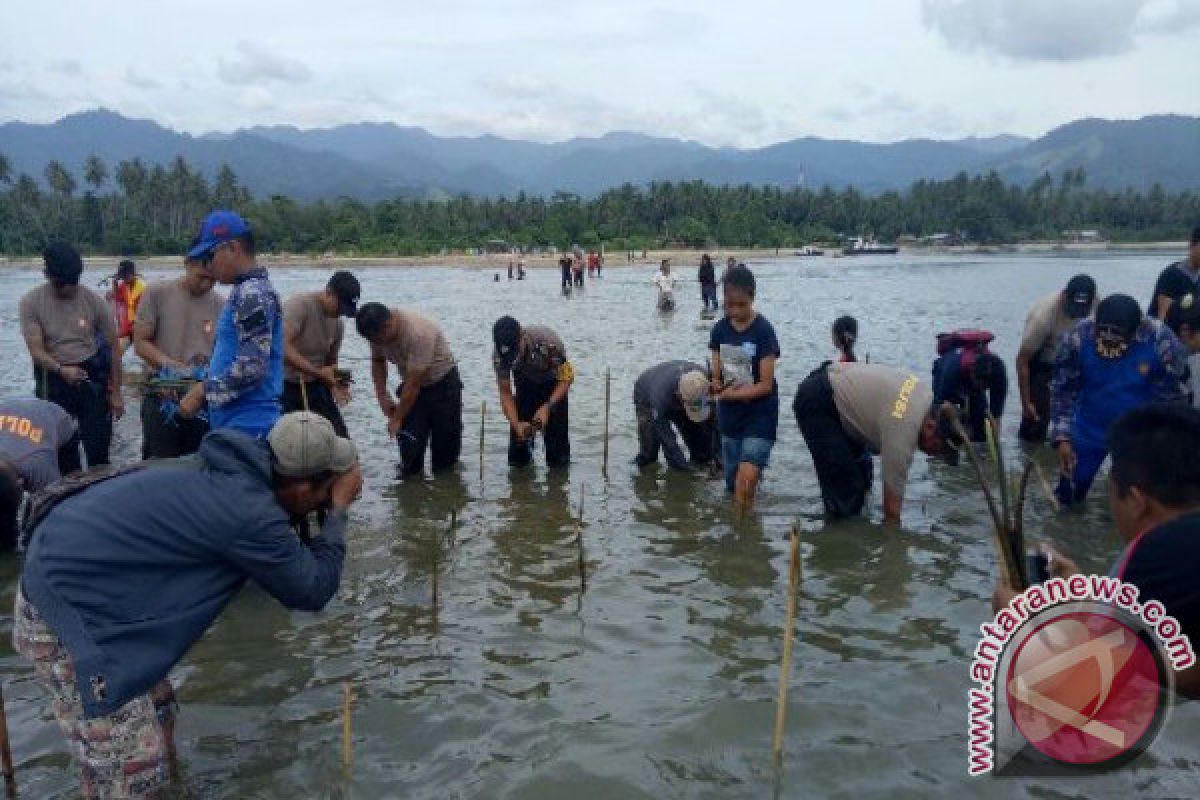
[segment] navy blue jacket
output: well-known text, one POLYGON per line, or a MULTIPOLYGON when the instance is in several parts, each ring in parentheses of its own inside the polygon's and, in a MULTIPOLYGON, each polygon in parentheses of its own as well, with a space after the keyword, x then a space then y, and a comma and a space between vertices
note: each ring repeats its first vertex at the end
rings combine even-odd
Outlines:
POLYGON ((320 536, 306 547, 291 529, 287 512, 276 501, 272 486, 271 455, 267 444, 229 429, 207 435, 197 454, 98 483, 61 502, 34 531, 21 581, 22 590, 72 657, 86 717, 109 714, 154 686, 203 634, 250 577, 289 609, 321 610, 338 589, 345 552, 343 514, 330 514, 320 536))

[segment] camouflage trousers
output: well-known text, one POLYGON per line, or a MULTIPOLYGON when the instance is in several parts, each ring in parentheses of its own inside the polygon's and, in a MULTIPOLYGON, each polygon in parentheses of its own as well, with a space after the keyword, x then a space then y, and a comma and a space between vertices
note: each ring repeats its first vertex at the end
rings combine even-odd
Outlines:
POLYGON ((53 713, 66 738, 72 755, 80 771, 81 792, 84 798, 155 798, 161 796, 169 784, 173 758, 173 729, 177 708, 173 688, 166 678, 149 692, 133 699, 112 714, 91 718, 86 718, 76 684, 73 660, 57 636, 48 628, 35 608, 18 589, 14 611, 13 645, 16 650, 33 663, 37 680, 51 695, 53 713))

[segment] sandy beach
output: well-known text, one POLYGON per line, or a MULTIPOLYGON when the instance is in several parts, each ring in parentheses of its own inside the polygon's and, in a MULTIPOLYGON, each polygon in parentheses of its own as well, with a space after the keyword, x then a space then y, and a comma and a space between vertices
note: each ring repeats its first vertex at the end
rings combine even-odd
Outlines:
MULTIPOLYGON (((518 256, 505 254, 473 254, 453 253, 418 256, 358 256, 347 254, 321 255, 289 253, 261 253, 258 258, 263 265, 326 269, 333 268, 366 269, 377 267, 398 267, 453 266, 484 271, 493 270, 505 273, 510 260, 515 264, 518 256)), ((1186 251, 1187 242, 1171 242, 1117 243, 1113 242, 1084 243, 1032 242, 1008 245, 933 247, 900 245, 900 254, 990 255, 1000 253, 1047 253, 1056 252, 1085 253, 1157 252, 1182 254, 1186 251)), ((837 247, 826 247, 823 256, 797 256, 795 248, 669 249, 635 252, 632 262, 620 251, 606 255, 604 268, 612 268, 656 266, 663 258, 670 258, 676 267, 698 266, 701 255, 706 252, 710 254, 718 268, 722 268, 727 257, 731 255, 743 262, 781 258, 842 258, 837 247)), ((41 270, 42 266, 40 256, 0 256, 0 267, 41 270)), ((181 261, 178 255, 133 256, 134 261, 147 269, 172 267, 181 261)), ((523 256, 527 269, 557 268, 559 254, 532 254, 523 256)), ((89 256, 84 258, 85 266, 92 271, 115 270, 122 256, 89 256)))

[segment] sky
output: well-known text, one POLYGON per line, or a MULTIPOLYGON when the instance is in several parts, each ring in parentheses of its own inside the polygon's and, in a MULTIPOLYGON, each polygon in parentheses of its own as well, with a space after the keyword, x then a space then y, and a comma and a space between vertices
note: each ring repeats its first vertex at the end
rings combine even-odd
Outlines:
POLYGON ((306 0, 184 3, 173 0, 3 0, 0 11, 0 121, 49 122, 71 112, 103 107, 196 134, 267 124, 323 127, 362 120, 422 126, 437 135, 496 135, 547 142, 620 130, 697 140, 713 146, 755 147, 807 135, 873 141, 1014 133, 1033 137, 1080 117, 1133 118, 1156 113, 1200 114, 1200 0, 844 0, 828 1, 700 0, 341 0, 335 3, 306 0))

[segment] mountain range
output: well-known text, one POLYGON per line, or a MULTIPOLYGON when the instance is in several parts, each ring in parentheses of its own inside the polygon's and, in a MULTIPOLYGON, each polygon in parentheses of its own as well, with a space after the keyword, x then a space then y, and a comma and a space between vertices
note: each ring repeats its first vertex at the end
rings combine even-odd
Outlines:
POLYGON ((197 136, 175 132, 152 121, 131 119, 105 109, 72 114, 50 124, 11 122, 0 125, 0 151, 10 162, 14 175, 24 172, 40 179, 46 163, 55 158, 81 177, 83 163, 93 152, 114 168, 118 161, 139 157, 149 163, 167 163, 179 154, 210 177, 226 162, 255 196, 281 194, 302 200, 348 196, 370 201, 393 197, 431 197, 460 192, 483 196, 568 192, 589 196, 623 183, 644 184, 658 180, 700 180, 715 184, 856 188, 867 193, 906 188, 919 179, 946 179, 959 172, 982 173, 995 170, 1007 181, 1026 183, 1047 171, 1055 176, 1082 166, 1090 187, 1147 189, 1157 182, 1166 190, 1200 189, 1200 117, 1160 115, 1133 120, 1084 119, 1065 124, 1036 139, 1007 135, 949 140, 915 139, 886 144, 806 137, 755 149, 712 147, 697 142, 621 132, 554 143, 519 141, 494 136, 440 137, 416 127, 366 122, 321 129, 271 126, 197 136))

